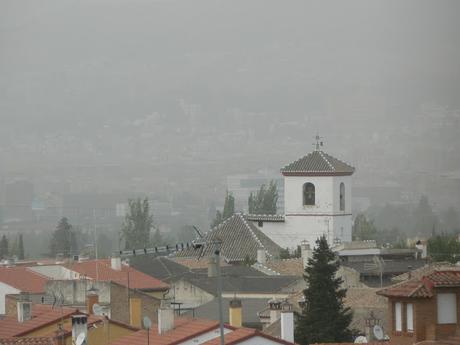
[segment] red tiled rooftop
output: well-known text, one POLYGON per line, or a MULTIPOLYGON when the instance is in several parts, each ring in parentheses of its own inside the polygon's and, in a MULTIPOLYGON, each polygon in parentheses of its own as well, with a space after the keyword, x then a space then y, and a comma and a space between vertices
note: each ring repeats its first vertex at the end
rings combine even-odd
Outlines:
POLYGON ((26 267, 20 266, 15 266, 13 267, 0 267, 0 282, 4 283, 13 287, 23 292, 36 293, 41 293, 45 291, 45 286, 48 279, 38 273, 34 272, 26 267))
POLYGON ((136 289, 153 290, 164 290, 169 287, 167 284, 153 277, 143 273, 133 268, 123 264, 120 271, 112 269, 111 266, 110 259, 102 259, 98 260, 94 260, 72 263, 65 266, 69 269, 75 271, 92 279, 98 279, 102 281, 112 281, 125 286, 136 289), (128 272, 129 274, 129 282, 128 279, 128 272))
POLYGON ((72 308, 62 308, 62 315, 61 312, 61 308, 52 309, 54 308, 49 305, 34 304, 32 307, 32 318, 29 320, 21 323, 17 321, 17 317, 8 316, 0 320, 0 338, 6 338, 15 336, 26 335, 31 331, 52 323, 57 321, 62 317, 66 318, 78 311, 72 308))
MULTIPOLYGON (((161 345, 169 345, 176 344, 199 335, 213 330, 219 327, 219 323, 215 321, 183 318, 175 319, 175 328, 161 335, 158 334, 158 324, 153 324, 149 334, 150 344, 161 345)), ((120 338, 115 341, 110 343, 110 345, 147 345, 147 337, 146 330, 142 330, 130 335, 120 338)))
POLYGON ((448 271, 435 271, 419 279, 414 279, 400 283, 378 291, 377 294, 389 297, 414 297, 429 298, 433 296, 433 291, 431 290, 435 287, 460 287, 460 270, 452 270, 448 271))
MULTIPOLYGON (((224 335, 224 343, 227 345, 235 345, 253 337, 259 337, 276 342, 287 345, 292 345, 293 343, 282 340, 271 336, 254 329, 246 328, 239 328, 229 333, 224 335)), ((220 337, 218 337, 203 343, 202 345, 220 345, 220 337)))
POLYGON ((12 337, 14 338, 0 338, 0 345, 55 345, 55 344, 54 340, 50 337, 28 337, 18 338, 12 337))

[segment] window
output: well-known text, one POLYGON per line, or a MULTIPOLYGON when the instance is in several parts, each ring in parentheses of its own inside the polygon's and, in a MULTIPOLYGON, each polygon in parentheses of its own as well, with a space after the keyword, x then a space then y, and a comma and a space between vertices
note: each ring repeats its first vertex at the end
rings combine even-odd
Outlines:
POLYGON ((344 211, 345 209, 345 186, 343 182, 341 183, 340 184, 340 211, 344 211))
POLYGON ((406 306, 406 324, 407 332, 413 332, 413 305, 412 303, 408 303, 406 306))
POLYGON ((402 330, 402 305, 400 302, 396 302, 394 306, 395 316, 395 330, 401 332, 402 330))
POLYGON ((438 324, 452 324, 457 323, 457 308, 456 293, 438 293, 437 296, 437 306, 438 324))
POLYGON ((258 226, 261 227, 263 227, 263 221, 258 220, 260 221, 258 221, 258 226))
POLYGON ((303 186, 303 204, 306 205, 310 206, 315 205, 315 186, 311 183, 305 183, 303 186))

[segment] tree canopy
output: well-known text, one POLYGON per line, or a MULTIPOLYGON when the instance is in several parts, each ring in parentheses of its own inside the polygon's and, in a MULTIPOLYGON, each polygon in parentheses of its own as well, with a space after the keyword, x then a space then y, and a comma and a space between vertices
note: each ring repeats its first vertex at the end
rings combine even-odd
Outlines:
POLYGON ((445 234, 441 235, 437 235, 432 237, 428 240, 427 247, 428 254, 432 259, 432 260, 437 262, 444 261, 455 263, 457 262, 460 255, 460 244, 457 240, 457 237, 454 235, 448 235, 445 234))
POLYGON ((305 302, 300 313, 296 315, 295 339, 297 343, 304 345, 315 343, 342 342, 348 342, 352 340, 352 333, 349 327, 352 317, 350 309, 344 306, 343 300, 346 295, 346 289, 341 287, 342 279, 335 276, 340 265, 339 261, 328 245, 326 239, 323 235, 316 243, 317 245, 313 252, 313 256, 309 259, 304 276, 308 287, 303 291, 305 302))
POLYGON ((224 203, 224 207, 222 212, 218 211, 216 211, 216 216, 211 225, 211 227, 215 227, 216 226, 233 215, 235 211, 235 201, 234 197, 231 193, 227 191, 224 203))
POLYGON ((276 182, 272 180, 267 187, 264 183, 256 193, 251 192, 248 199, 248 210, 250 214, 276 214, 277 209, 278 193, 276 182))
POLYGON ((9 247, 8 240, 5 234, 4 234, 1 239, 0 242, 0 259, 5 258, 9 255, 9 247))
POLYGON ((150 232, 153 226, 153 216, 150 212, 150 207, 147 197, 143 201, 139 198, 129 200, 129 210, 125 217, 121 232, 122 237, 125 241, 125 249, 145 248, 150 242, 150 232))
POLYGON ((73 253, 74 255, 78 249, 77 246, 77 242, 75 234, 72 230, 72 225, 68 221, 67 217, 63 217, 59 222, 55 230, 52 235, 50 243, 50 249, 51 255, 63 254, 65 258, 66 257, 70 257, 73 253))

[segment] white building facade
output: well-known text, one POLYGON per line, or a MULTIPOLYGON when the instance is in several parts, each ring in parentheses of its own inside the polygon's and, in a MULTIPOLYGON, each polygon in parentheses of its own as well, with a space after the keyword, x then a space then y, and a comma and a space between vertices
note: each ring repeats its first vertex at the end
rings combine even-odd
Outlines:
POLYGON ((320 236, 326 236, 330 245, 342 242, 351 242, 352 238, 351 186, 352 182, 351 177, 355 169, 351 166, 319 150, 318 149, 282 168, 281 172, 284 177, 284 199, 285 211, 284 217, 263 215, 248 215, 247 219, 254 222, 266 235, 283 248, 296 248, 304 239, 313 245, 320 236))

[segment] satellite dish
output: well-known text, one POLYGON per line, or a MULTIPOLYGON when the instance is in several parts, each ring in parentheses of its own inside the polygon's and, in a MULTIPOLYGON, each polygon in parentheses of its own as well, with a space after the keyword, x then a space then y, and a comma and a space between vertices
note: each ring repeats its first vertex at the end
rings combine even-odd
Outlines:
POLYGON ((103 309, 100 305, 96 303, 92 306, 92 310, 94 314, 99 316, 102 315, 103 309))
POLYGON ((86 345, 86 337, 85 333, 80 333, 77 338, 75 344, 78 345, 86 345))
POLYGON ((355 339, 354 343, 359 344, 366 344, 368 342, 366 337, 364 336, 359 336, 355 339))
POLYGON ((376 339, 379 340, 383 340, 384 336, 384 333, 382 327, 378 325, 375 325, 373 328, 373 333, 376 339))
POLYGON ((150 318, 147 316, 146 315, 143 319, 143 327, 148 330, 150 330, 152 326, 152 322, 150 318))

